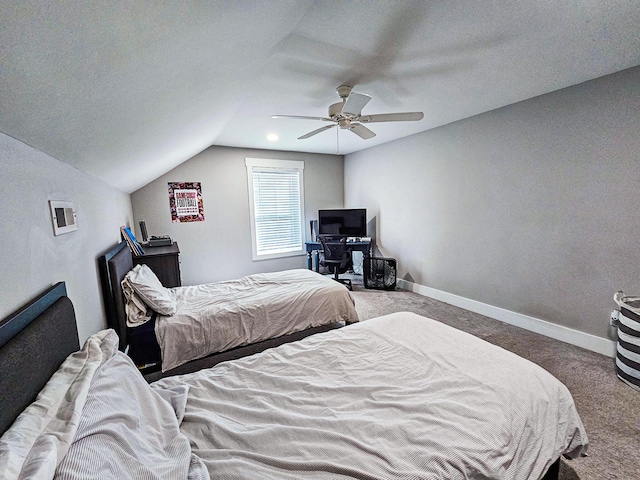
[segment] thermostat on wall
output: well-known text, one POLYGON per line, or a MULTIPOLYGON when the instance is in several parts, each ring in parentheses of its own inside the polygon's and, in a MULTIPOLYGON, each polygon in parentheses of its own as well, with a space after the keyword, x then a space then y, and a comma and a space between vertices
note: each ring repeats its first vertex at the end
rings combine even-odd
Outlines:
POLYGON ((77 225, 75 208, 72 202, 50 200, 49 203, 51 212, 54 235, 59 235, 71 232, 77 230, 77 225))

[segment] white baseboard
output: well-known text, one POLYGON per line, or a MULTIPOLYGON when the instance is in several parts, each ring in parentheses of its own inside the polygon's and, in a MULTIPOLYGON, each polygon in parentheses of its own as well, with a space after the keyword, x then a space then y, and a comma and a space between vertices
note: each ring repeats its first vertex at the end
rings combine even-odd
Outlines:
POLYGON ((525 315, 442 291, 404 280, 399 278, 397 282, 398 287, 407 290, 492 318, 505 323, 520 327, 533 332, 583 348, 611 357, 615 357, 616 342, 611 340, 589 334, 533 317, 525 315))

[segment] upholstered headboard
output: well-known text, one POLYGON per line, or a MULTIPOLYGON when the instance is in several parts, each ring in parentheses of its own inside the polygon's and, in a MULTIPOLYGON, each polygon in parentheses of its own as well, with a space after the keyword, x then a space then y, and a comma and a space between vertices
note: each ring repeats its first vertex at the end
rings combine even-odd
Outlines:
POLYGON ((0 406, 0 434, 4 433, 23 410, 34 401, 37 395, 69 354, 79 349, 79 341, 73 305, 67 296, 65 282, 60 282, 43 293, 16 312, 0 322, 0 406))
POLYGON ((124 295, 122 290, 121 283, 125 276, 133 267, 133 263, 130 250, 127 244, 123 241, 104 255, 99 257, 99 263, 104 302, 108 325, 109 327, 114 329, 120 338, 120 342, 119 346, 120 350, 124 350, 127 344, 127 339, 125 303, 124 295))

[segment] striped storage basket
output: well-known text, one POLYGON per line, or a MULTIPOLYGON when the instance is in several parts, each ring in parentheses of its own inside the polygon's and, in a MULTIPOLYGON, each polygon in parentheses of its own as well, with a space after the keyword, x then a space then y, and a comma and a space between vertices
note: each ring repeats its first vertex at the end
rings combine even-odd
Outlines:
POLYGON ((614 297, 620 308, 618 327, 618 338, 616 360, 616 373, 620 379, 635 389, 640 390, 640 297, 629 297, 622 295, 622 292, 618 292, 614 297))

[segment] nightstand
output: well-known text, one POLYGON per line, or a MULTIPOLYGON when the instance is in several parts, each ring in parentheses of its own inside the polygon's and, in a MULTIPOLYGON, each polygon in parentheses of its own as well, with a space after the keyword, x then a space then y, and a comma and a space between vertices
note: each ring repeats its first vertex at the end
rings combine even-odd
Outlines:
POLYGON ((181 286, 181 278, 179 256, 180 250, 176 241, 172 245, 168 246, 155 247, 143 246, 145 253, 139 256, 132 256, 133 264, 146 264, 157 276, 163 286, 169 288, 181 286))

